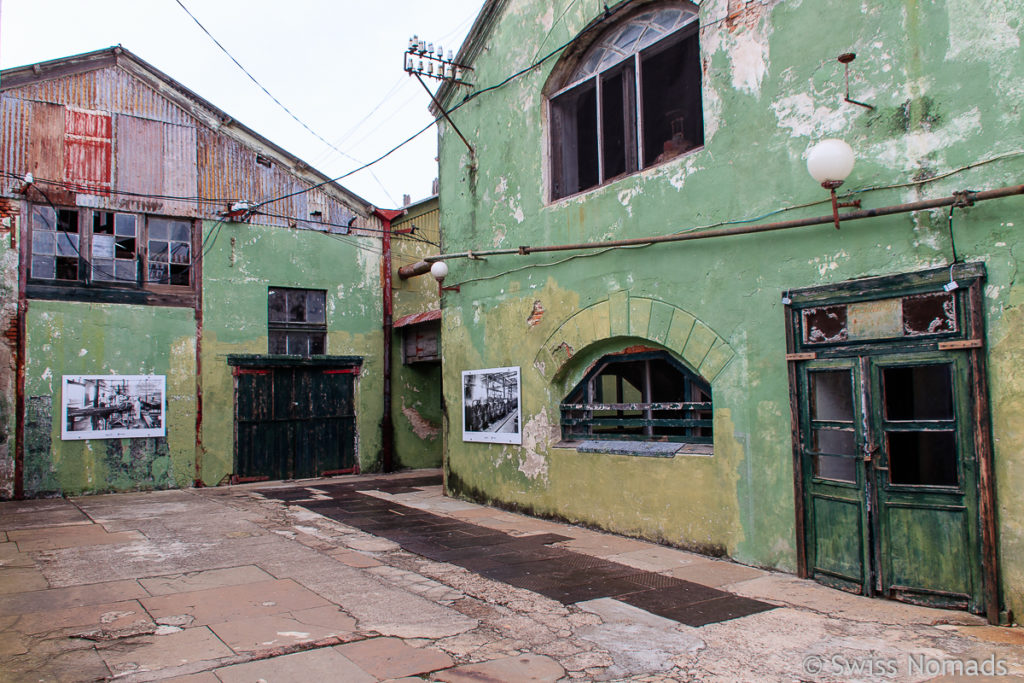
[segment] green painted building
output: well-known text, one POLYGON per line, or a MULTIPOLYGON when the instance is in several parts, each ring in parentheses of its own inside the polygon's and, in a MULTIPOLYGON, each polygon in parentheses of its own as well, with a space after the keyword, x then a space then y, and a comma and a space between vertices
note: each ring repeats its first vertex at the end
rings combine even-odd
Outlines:
MULTIPOLYGON (((439 399, 424 400, 430 381, 402 378, 392 397, 385 341, 389 336, 385 234, 397 213, 378 210, 120 47, 4 71, 0 88, 2 145, 0 276, 2 341, 0 345, 0 497, 17 497, 210 485, 261 478, 299 478, 386 468, 438 466, 440 449, 418 449, 420 439, 437 442, 439 399), (390 402, 396 419, 383 419, 390 402)), ((399 297, 402 310, 424 309, 437 301, 435 290, 406 286, 399 297)))
POLYGON ((1019 229, 1024 148, 1019 105, 1024 59, 1020 46, 1024 9, 1017 3, 896 0, 796 2, 724 0, 644 2, 488 0, 455 61, 459 80, 441 86, 440 203, 445 249, 401 273, 412 278, 442 259, 448 268, 442 300, 446 487, 450 494, 789 571, 858 593, 984 612, 993 622, 1024 611, 1024 389, 1019 229), (841 139, 856 155, 853 167, 812 178, 807 166, 830 162, 828 139, 841 139))

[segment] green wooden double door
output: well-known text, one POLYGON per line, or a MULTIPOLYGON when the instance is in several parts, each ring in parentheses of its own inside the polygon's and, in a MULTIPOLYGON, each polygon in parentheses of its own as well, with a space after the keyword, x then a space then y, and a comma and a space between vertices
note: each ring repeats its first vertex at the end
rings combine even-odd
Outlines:
POLYGON ((290 367, 236 368, 236 406, 235 473, 241 477, 267 477, 271 479, 304 478, 355 471, 355 459, 354 370, 349 368, 290 367))
POLYGON ((824 583, 867 595, 879 595, 922 604, 980 611, 984 608, 982 579, 977 458, 972 437, 971 369, 967 353, 952 351, 864 354, 849 357, 805 361, 798 364, 799 447, 804 503, 804 548, 807 574, 824 583))

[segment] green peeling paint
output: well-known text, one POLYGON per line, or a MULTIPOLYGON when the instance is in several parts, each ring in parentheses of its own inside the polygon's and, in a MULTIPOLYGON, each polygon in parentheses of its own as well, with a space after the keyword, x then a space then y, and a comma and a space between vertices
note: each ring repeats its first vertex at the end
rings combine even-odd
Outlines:
MULTIPOLYGON (((782 294, 791 289, 949 265, 952 256, 947 209, 850 222, 837 232, 829 225, 762 234, 616 249, 451 260, 448 281, 462 288, 444 295, 444 387, 447 410, 445 467, 449 492, 683 546, 712 549, 747 563, 791 570, 797 568, 791 425, 782 294), (715 440, 713 457, 651 458, 577 452, 559 445, 558 404, 597 358, 636 347, 666 349, 712 384, 715 440), (522 368, 522 447, 462 442, 459 416, 461 371, 506 366, 522 368)), ((872 189, 856 194, 867 209, 1022 182, 1024 138, 1019 121, 1024 62, 1019 33, 1024 7, 1004 0, 982 13, 966 0, 849 2, 826 1, 742 3, 741 16, 726 22, 726 3, 700 3, 705 147, 578 195, 552 202, 547 199, 549 123, 543 94, 560 86, 548 79, 587 46, 563 53, 458 107, 450 116, 475 149, 476 167, 469 169, 466 148, 448 126, 442 126, 440 161, 445 252, 667 235, 724 222, 762 223, 828 214, 827 194, 805 173, 806 150, 823 138, 842 137, 855 148, 859 160, 841 192, 872 189), (844 68, 835 57, 846 50, 858 54, 850 69, 850 97, 874 105, 873 111, 845 102, 844 68), (807 41, 820 31, 821 16, 829 16, 829 40, 807 41)), ((953 211, 957 258, 987 264, 986 300, 1002 590, 1005 607, 1024 613, 1024 509, 1020 501, 1024 408, 1024 338, 1020 335, 1024 290, 1014 282, 1022 264, 1015 218, 1024 209, 1024 198, 1009 198, 953 211)), ((476 91, 503 81, 602 17, 604 3, 526 0, 508 4, 475 53, 473 80, 476 91)), ((449 109, 471 91, 462 87, 445 103, 449 109)))

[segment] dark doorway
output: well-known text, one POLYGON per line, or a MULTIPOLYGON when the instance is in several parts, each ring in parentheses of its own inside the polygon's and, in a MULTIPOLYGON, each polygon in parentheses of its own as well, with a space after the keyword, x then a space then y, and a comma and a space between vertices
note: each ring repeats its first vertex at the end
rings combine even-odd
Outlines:
POLYGON ((268 367, 236 367, 235 474, 241 478, 264 477, 272 479, 305 478, 356 471, 354 393, 355 379, 358 375, 358 366, 338 367, 274 366, 268 367))

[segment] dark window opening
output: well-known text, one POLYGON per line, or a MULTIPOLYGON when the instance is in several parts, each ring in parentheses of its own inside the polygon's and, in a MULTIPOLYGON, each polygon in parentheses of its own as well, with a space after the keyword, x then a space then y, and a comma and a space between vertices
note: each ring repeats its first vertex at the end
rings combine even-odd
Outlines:
POLYGON ((326 291, 288 288, 270 288, 268 292, 268 352, 272 354, 307 356, 326 354, 326 291))
POLYGON ((618 439, 699 443, 712 443, 712 393, 708 383, 662 351, 655 353, 607 356, 570 392, 561 406, 563 437, 569 439, 618 439))
POLYGON ((882 381, 884 397, 884 411, 883 416, 889 453, 890 483, 897 485, 940 486, 957 486, 959 482, 953 385, 953 367, 949 364, 930 364, 883 368, 882 381))
POLYGON ((644 167, 670 159, 689 150, 703 145, 703 119, 701 103, 701 69, 697 34, 693 33, 674 45, 641 60, 643 79, 644 167))
POLYGON ((551 97, 552 198, 556 199, 580 192, 669 159, 703 145, 703 114, 701 98, 701 70, 696 9, 688 4, 641 13, 612 28, 584 56, 574 72, 565 80, 564 89, 551 97))

